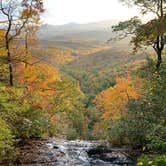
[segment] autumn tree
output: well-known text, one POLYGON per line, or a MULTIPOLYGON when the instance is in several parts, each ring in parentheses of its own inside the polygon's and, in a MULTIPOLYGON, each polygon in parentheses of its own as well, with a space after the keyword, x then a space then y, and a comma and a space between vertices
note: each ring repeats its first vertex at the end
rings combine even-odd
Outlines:
POLYGON ((57 129, 60 133, 67 132, 64 134, 68 136, 66 137, 75 138, 79 136, 82 138, 86 136, 87 128, 87 119, 85 115, 86 111, 85 107, 83 103, 85 96, 82 92, 79 85, 76 81, 65 75, 61 75, 61 78, 55 82, 55 83, 52 87, 55 91, 54 95, 50 95, 50 102, 52 99, 52 103, 49 104, 51 105, 47 105, 48 113, 49 111, 50 118, 55 125, 57 129), (63 121, 65 123, 60 123, 63 121))
POLYGON ((0 11, 1 15, 0 16, 2 20, 1 22, 0 22, 5 30, 5 39, 4 46, 6 50, 8 64, 9 66, 9 74, 10 86, 12 86, 14 85, 13 78, 13 62, 11 48, 11 44, 20 34, 27 23, 29 22, 30 18, 31 18, 37 15, 42 12, 43 12, 43 4, 42 0, 21 0, 23 1, 15 0, 7 0, 9 1, 4 0, 0 0, 0 11))
MULTIPOLYGON (((28 56, 30 53, 32 57, 32 52, 34 52, 34 51, 31 51, 32 48, 35 49, 35 52, 36 52, 36 48, 34 47, 38 47, 38 42, 37 38, 36 33, 38 30, 41 24, 40 18, 40 14, 45 11, 43 9, 43 8, 39 11, 41 12, 37 12, 30 18, 29 19, 28 23, 26 24, 23 30, 24 45, 25 49, 25 58, 27 61, 28 57, 28 56)), ((27 64, 24 60, 26 67, 28 63, 27 64)))
POLYGON ((166 30, 165 26, 166 22, 166 1, 164 0, 121 0, 122 2, 131 6, 136 6, 140 8, 140 12, 143 14, 152 14, 154 18, 145 23, 142 23, 141 19, 138 17, 134 17, 129 20, 123 22, 119 22, 119 24, 115 26, 113 26, 113 31, 115 32, 119 32, 120 38, 127 37, 125 36, 132 35, 132 39, 131 41, 134 45, 134 50, 136 50, 142 46, 152 46, 156 53, 157 57, 157 61, 156 68, 158 69, 160 66, 162 62, 162 54, 164 49, 165 43, 165 39, 166 30))
MULTIPOLYGON (((96 105, 99 109, 103 111, 103 113, 102 118, 107 119, 111 118, 113 120, 117 120, 122 116, 124 115, 126 111, 126 107, 128 103, 131 99, 138 99, 139 95, 139 89, 141 88, 137 88, 140 86, 135 87, 134 84, 135 81, 132 80, 130 76, 126 77, 128 78, 117 78, 116 80, 116 84, 114 87, 110 87, 110 88, 102 92, 96 97, 95 101, 96 105)), ((137 82, 141 82, 138 80, 137 78, 137 82)), ((139 85, 141 85, 140 83, 139 85)))

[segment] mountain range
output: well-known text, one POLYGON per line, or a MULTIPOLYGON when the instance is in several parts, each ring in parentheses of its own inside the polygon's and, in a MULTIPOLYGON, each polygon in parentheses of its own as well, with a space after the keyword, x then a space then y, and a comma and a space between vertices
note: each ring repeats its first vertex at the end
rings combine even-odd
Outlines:
POLYGON ((117 21, 119 20, 108 20, 104 21, 96 22, 83 24, 75 23, 71 23, 63 25, 52 25, 46 24, 48 25, 43 25, 38 32, 38 37, 42 40, 67 40, 71 39, 76 40, 80 40, 82 39, 87 40, 87 38, 93 40, 108 40, 111 35, 111 27, 119 22, 117 21))

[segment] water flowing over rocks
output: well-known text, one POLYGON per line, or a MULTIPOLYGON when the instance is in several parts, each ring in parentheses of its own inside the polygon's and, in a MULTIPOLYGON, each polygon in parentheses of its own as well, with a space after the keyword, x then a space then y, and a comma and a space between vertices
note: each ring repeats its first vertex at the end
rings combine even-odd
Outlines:
POLYGON ((102 147, 100 147, 101 142, 99 141, 79 141, 81 140, 70 141, 62 139, 50 138, 52 139, 50 139, 46 141, 31 141, 25 145, 23 146, 21 156, 18 164, 16 165, 25 166, 124 166, 122 165, 129 166, 135 166, 134 162, 127 154, 123 153, 123 149, 110 149, 102 147))

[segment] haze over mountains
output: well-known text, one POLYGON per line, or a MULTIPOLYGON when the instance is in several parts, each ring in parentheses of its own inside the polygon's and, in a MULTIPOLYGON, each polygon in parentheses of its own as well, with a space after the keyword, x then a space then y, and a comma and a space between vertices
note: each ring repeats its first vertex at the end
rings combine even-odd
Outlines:
POLYGON ((71 23, 63 25, 46 25, 42 26, 38 33, 39 38, 42 40, 67 40, 71 39, 76 40, 85 40, 89 39, 94 40, 101 40, 105 41, 109 39, 109 36, 111 36, 111 26, 117 24, 118 22, 118 20, 106 20, 108 21, 104 21, 89 23, 83 24, 75 23, 71 23))

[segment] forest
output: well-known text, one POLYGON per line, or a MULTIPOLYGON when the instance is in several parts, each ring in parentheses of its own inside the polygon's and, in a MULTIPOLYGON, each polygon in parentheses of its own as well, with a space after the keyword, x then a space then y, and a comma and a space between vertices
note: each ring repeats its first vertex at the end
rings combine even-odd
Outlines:
POLYGON ((0 0, 0 127, 0 165, 9 166, 22 164, 23 147, 29 142, 34 141, 48 140, 52 138, 71 140, 102 141, 102 146, 107 146, 107 149, 118 148, 127 148, 127 152, 131 151, 130 155, 134 157, 134 164, 128 165, 149 166, 166 166, 166 53, 165 49, 166 39, 166 0, 121 0, 121 4, 135 6, 139 8, 139 13, 145 15, 152 14, 151 18, 145 21, 137 16, 130 18, 126 21, 98 22, 86 24, 71 24, 59 26, 53 25, 44 25, 42 21, 42 15, 46 12, 43 0, 0 0), (106 28, 111 25, 110 29, 106 28))

